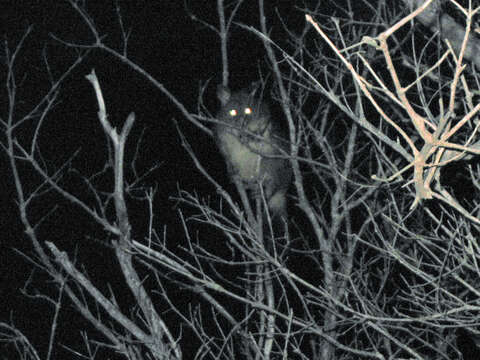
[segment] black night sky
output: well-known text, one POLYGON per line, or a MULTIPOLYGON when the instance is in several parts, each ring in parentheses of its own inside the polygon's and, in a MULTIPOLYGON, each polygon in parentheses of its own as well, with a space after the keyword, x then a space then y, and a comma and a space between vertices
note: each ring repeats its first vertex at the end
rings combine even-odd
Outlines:
MULTIPOLYGON (((185 201, 186 191, 217 208, 223 207, 220 191, 201 172, 188 152, 190 148, 206 172, 239 202, 236 189, 226 175, 226 166, 210 133, 212 118, 219 108, 215 90, 222 81, 222 65, 219 36, 214 29, 218 27, 217 1, 183 0, 20 1, 0 1, 1 48, 0 53, 0 120, 4 125, 11 110, 6 85, 9 81, 6 60, 23 40, 13 69, 16 85, 15 117, 19 119, 27 115, 50 89, 52 79, 59 79, 80 54, 84 58, 53 95, 55 100, 39 131, 34 131, 38 115, 35 111, 15 133, 15 141, 28 148, 33 137, 37 138, 36 159, 51 176, 61 169, 58 180, 65 190, 77 195, 87 204, 95 204, 97 199, 90 189, 94 187, 106 198, 113 190, 110 163, 113 156, 112 149, 98 119, 98 105, 92 85, 86 78, 94 69, 103 92, 109 121, 120 132, 129 114, 135 112, 135 121, 125 148, 125 174, 132 239, 145 242, 148 229, 153 228, 160 239, 165 234, 166 247, 176 254, 190 254, 189 244, 198 242, 204 250, 226 259, 234 252, 219 228, 205 226, 199 219, 198 209, 185 201), (129 64, 108 52, 91 46, 95 39, 87 23, 93 25, 108 47, 128 54, 129 64), (154 214, 152 219, 146 196, 150 188, 154 193, 154 214), (181 107, 206 128, 207 132, 187 119, 181 107), (87 17, 83 18, 71 3, 79 5, 87 17), (128 37, 128 47, 123 47, 122 30, 128 37), (189 228, 190 243, 186 241, 184 223, 189 228)), ((58 286, 43 269, 21 222, 16 191, 9 160, 5 150, 7 142, 2 124, 0 168, 2 174, 0 214, 0 322, 14 325, 24 333, 39 352, 38 359, 46 359, 54 308, 48 296, 55 296, 58 286)), ((33 168, 20 160, 19 169, 26 188, 35 193, 27 213, 41 243, 52 242, 109 298, 114 298, 125 314, 134 314, 140 310, 133 306, 135 299, 126 286, 112 245, 116 239, 80 207, 46 186, 33 168)), ((332 66, 328 59, 336 58, 325 45, 325 58, 314 52, 324 46, 318 34, 305 28, 305 10, 309 4, 318 21, 324 21, 329 30, 336 31, 334 19, 344 20, 353 13, 358 26, 370 26, 375 20, 369 18, 377 1, 355 1, 348 10, 341 10, 349 1, 299 1, 265 0, 265 12, 271 39, 285 49, 296 49, 285 34, 292 31, 313 47, 291 52, 297 59, 318 59, 317 68, 332 66)), ((262 41, 249 27, 259 28, 258 1, 244 0, 231 26, 228 45, 229 82, 231 89, 241 89, 263 77, 271 90, 275 81, 262 41)), ((103 342, 102 337, 75 309, 70 300, 64 300, 59 314, 56 344, 49 359, 84 359, 84 336, 103 342)), ((192 359, 200 344, 198 339, 161 298, 147 266, 142 262, 140 277, 156 301, 157 310, 172 327, 175 335, 180 337, 184 359, 192 359)), ((165 289, 176 302, 179 312, 188 313, 190 304, 198 304, 197 292, 179 285, 180 277, 172 271, 165 289)), ((307 243, 316 235, 297 201, 297 192, 290 193, 292 232, 307 243)), ((347 146, 347 136, 351 128, 350 119, 333 116, 326 129, 325 141, 333 139, 332 153, 347 146)), ((362 155, 371 145, 363 139, 353 161, 361 164, 352 183, 372 185, 370 175, 380 167, 362 155)), ((315 283, 317 274, 310 273, 310 267, 325 265, 299 251, 290 255, 287 266, 315 283)), ((305 86, 312 95, 302 104, 304 113, 321 118, 320 104, 337 115, 341 111, 324 98, 321 92, 305 86)), ((307 195, 325 199, 315 203, 316 209, 329 208, 335 197, 323 188, 333 188, 334 180, 325 178, 315 184, 322 187, 307 186, 307 195)), ((330 170, 322 146, 309 153, 319 169, 305 171, 309 163, 302 163, 306 184, 317 175, 330 170)), ((216 266, 215 271, 225 271, 225 282, 233 289, 246 278, 243 268, 226 263, 216 266)), ((392 274, 380 289, 393 298, 400 284, 408 284, 396 267, 386 260, 392 274)), ((382 254, 371 261, 367 258, 377 250, 365 248, 357 259, 366 265, 361 271, 384 269, 382 254)), ((381 200, 406 192, 400 183, 378 186, 381 200)), ((4 329, 0 327, 0 360, 19 358, 3 340, 4 329)), ((404 218, 415 228, 424 219, 417 208, 404 218)), ((364 221, 354 215, 348 225, 354 232, 364 230, 364 221)), ((199 302, 207 326, 216 326, 205 303, 199 302)), ((336 334, 337 338, 347 343, 356 336, 355 329, 336 334)), ((299 72, 284 81, 303 90, 299 72)), ((460 182, 464 175, 455 168, 443 172, 460 182)), ((101 349, 96 359, 114 359, 114 352, 101 349)), ((376 286, 383 281, 382 272, 372 273, 370 279, 376 286)), ((270 98, 274 115, 282 112, 279 100, 270 98)), ((327 73, 319 81, 332 84, 337 75, 327 73)), ((106 210, 106 218, 115 219, 113 200, 106 210)), ((351 242, 342 222, 339 233, 351 242)), ((348 192, 345 202, 358 196, 356 191, 348 192)), ((227 11, 231 11, 236 2, 225 0, 227 11)), ((339 245, 336 250, 346 256, 347 246, 339 245)), ((330 266, 340 270, 343 264, 337 259, 330 266)), ((320 220, 334 223, 334 215, 328 215, 320 220)), ((303 306, 300 301, 290 304, 295 311, 303 306)), ((396 21, 405 14, 396 7, 396 21)), ((387 69, 382 62, 377 71, 381 74, 387 69)), ((441 211, 439 206, 431 205, 433 214, 441 211)), ((470 192, 470 186, 462 183, 462 191, 470 192)), ((399 42, 395 46, 410 46, 409 41, 399 42)), ((365 333, 358 343, 369 343, 365 333)), ((287 68, 286 56, 278 64, 287 68)), ((94 301, 89 298, 84 301, 95 308, 94 301)), ((367 106, 367 115, 378 114, 367 106)), ((350 87, 353 82, 349 80, 340 86, 350 87)), ((405 203, 411 203, 412 197, 404 196, 405 203)), ((353 106, 356 101, 341 99, 353 106)), ((392 304, 386 303, 385 315, 392 304)))
MULTIPOLYGON (((85 77, 94 69, 102 86, 110 122, 120 128, 132 111, 137 117, 129 137, 126 156, 128 162, 136 155, 136 171, 143 173, 155 167, 136 187, 138 196, 144 187, 153 186, 156 190, 156 204, 155 224, 161 232, 166 227, 172 247, 177 246, 184 233, 178 218, 181 211, 186 217, 193 211, 187 207, 178 208, 176 199, 179 190, 195 191, 206 197, 215 197, 215 190, 199 173, 181 143, 175 120, 204 167, 229 189, 233 190, 225 176, 225 165, 211 137, 187 121, 172 103, 141 75, 107 53, 93 50, 63 85, 56 103, 39 136, 39 150, 50 170, 62 165, 76 153, 69 166, 80 173, 92 174, 101 170, 109 156, 106 139, 97 117, 98 107, 93 89, 85 77)), ((202 88, 204 108, 214 114, 218 106, 214 90, 221 79, 220 43, 217 35, 201 22, 217 25, 216 1, 86 1, 85 5, 89 15, 109 46, 121 50, 122 40, 118 16, 120 12, 125 31, 131 31, 128 42, 128 56, 158 81, 192 113, 196 112, 199 101, 199 93, 202 88)), ((31 107, 50 86, 44 60, 48 58, 52 78, 57 78, 75 59, 78 50, 64 45, 62 41, 88 46, 94 39, 79 15, 67 1, 1 1, 2 40, 13 50, 27 30, 31 29, 19 54, 16 70, 20 99, 19 114, 31 107)), ((17 325, 45 355, 51 318, 44 315, 50 307, 45 299, 39 301, 37 290, 28 285, 38 282, 49 284, 49 278, 39 270, 32 271, 32 262, 36 262, 29 243, 24 237, 15 202, 16 196, 11 178, 7 175, 2 183, 2 215, 0 219, 3 236, 0 242, 0 320, 17 325)), ((118 267, 104 231, 79 210, 53 193, 47 193, 41 202, 33 205, 33 223, 40 221, 39 234, 68 252, 88 269, 88 274, 106 294, 110 285, 120 299, 130 296, 121 285, 116 287, 118 267), (59 208, 47 216, 50 202, 58 202, 59 208)), ((259 73, 268 73, 261 42, 253 35, 236 25, 230 43, 231 85, 239 89, 258 79, 259 73)), ((61 314, 63 323, 59 330, 58 342, 73 349, 82 347, 81 338, 75 328, 88 325, 66 304, 61 314), (62 337, 71 335, 71 330, 78 338, 73 342, 62 337)), ((134 235, 141 236, 147 224, 148 211, 144 201, 131 199, 131 205, 138 209, 131 218, 134 235)), ((236 21, 249 26, 258 23, 256 3, 241 8, 236 21)), ((275 8, 293 6, 281 1, 268 1, 267 10, 273 17, 275 8)), ((77 176, 72 175, 66 182, 78 191, 86 187, 77 176)), ((60 345, 52 358, 65 358, 72 355, 60 345)), ((180 291, 182 305, 188 304, 191 294, 180 291)), ((9 173, 7 158, 2 156, 2 173, 9 173)), ((290 14, 289 22, 302 21, 301 14, 290 14)), ((99 185, 104 191, 111 191, 112 182, 99 185)), ((6 83, 6 73, 2 68, 1 83, 6 83)), ((2 100, 1 110, 4 115, 8 105, 2 100)), ((2 85, 2 98, 7 94, 2 85)))

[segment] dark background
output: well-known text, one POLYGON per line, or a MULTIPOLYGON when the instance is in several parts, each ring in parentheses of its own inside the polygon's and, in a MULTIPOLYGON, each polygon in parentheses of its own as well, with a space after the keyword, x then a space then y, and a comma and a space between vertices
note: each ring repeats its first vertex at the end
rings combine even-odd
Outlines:
MULTIPOLYGON (((126 164, 135 159, 135 171, 141 175, 153 167, 159 167, 134 185, 128 202, 134 237, 143 240, 148 226, 148 205, 142 197, 143 189, 156 188, 154 225, 160 234, 165 228, 170 249, 184 245, 184 232, 180 222, 180 213, 187 218, 194 213, 193 209, 177 202, 178 189, 197 193, 201 198, 218 201, 216 190, 199 172, 180 142, 174 118, 202 164, 210 174, 233 194, 233 189, 225 175, 225 165, 210 136, 186 120, 169 99, 143 77, 109 54, 94 49, 63 85, 56 103, 42 128, 38 143, 41 156, 50 172, 59 168, 78 151, 62 184, 88 204, 92 201, 80 175, 90 176, 102 170, 109 157, 107 141, 97 116, 98 106, 92 86, 85 78, 94 68, 102 88, 110 121, 120 130, 129 113, 134 112, 137 117, 126 147, 126 164)), ((120 51, 123 44, 116 9, 118 5, 125 28, 131 31, 128 43, 129 58, 161 83, 192 113, 198 113, 199 102, 213 115, 218 107, 215 92, 216 85, 221 82, 220 42, 216 33, 200 22, 193 19, 191 15, 215 27, 218 23, 216 0, 196 1, 161 0, 157 1, 86 1, 86 8, 106 44, 120 51), (204 87, 203 98, 198 98, 204 87)), ((58 78, 76 57, 76 50, 52 38, 89 46, 94 39, 83 20, 67 1, 0 1, 0 26, 2 38, 0 82, 0 117, 7 113, 3 43, 12 51, 30 25, 32 30, 19 54, 15 69, 18 87, 16 110, 18 119, 30 110, 51 87, 42 56, 47 55, 53 78, 58 78)), ((26 334, 44 357, 54 308, 40 294, 54 295, 56 286, 47 275, 32 264, 37 261, 20 221, 7 157, 3 151, 0 160, 1 181, 0 252, 0 320, 15 325, 26 334)), ((38 236, 43 241, 51 241, 70 255, 105 295, 111 286, 127 314, 134 300, 119 275, 120 271, 106 233, 79 209, 54 193, 45 193, 31 208, 31 221, 38 224, 38 236)), ((270 72, 261 40, 239 25, 233 25, 229 45, 230 86, 234 89, 242 88, 270 72)), ((299 32, 303 30, 305 22, 299 1, 265 0, 267 22, 273 39, 280 42, 286 40, 282 20, 289 28, 299 32)), ((64 345, 81 352, 84 348, 79 331, 91 328, 66 301, 60 314, 58 344, 54 358, 74 358, 64 345)), ((259 29, 257 1, 245 0, 235 21, 259 29)), ((212 248, 222 251, 222 238, 210 230, 189 221, 193 234, 212 248)), ((21 169, 26 188, 38 186, 38 177, 26 166, 21 169)), ((189 304, 191 293, 173 288, 169 291, 182 307, 189 304)), ((19 141, 27 147, 33 132, 35 121, 17 134, 19 141)), ((184 342, 181 346, 186 360, 190 357, 188 345, 195 347, 195 340, 190 342, 188 330, 182 329, 184 342)), ((107 175, 95 183, 103 191, 112 191, 113 185, 107 175)), ((132 184, 136 173, 129 166, 126 170, 126 181, 132 184)), ((341 15, 337 8, 324 8, 321 12, 341 15)), ((175 319, 175 315, 166 313, 167 320, 175 319)))
MULTIPOLYGON (((175 198, 179 189, 197 192, 202 197, 217 198, 215 190, 199 173, 187 153, 181 146, 173 118, 178 123, 204 167, 221 183, 231 189, 225 174, 225 166, 211 138, 184 118, 166 97, 143 77, 104 51, 93 50, 62 86, 55 107, 49 114, 40 132, 38 152, 51 174, 79 151, 68 166, 72 169, 61 184, 89 204, 89 196, 81 175, 89 176, 101 170, 108 159, 107 141, 97 117, 98 106, 92 86, 84 77, 94 69, 100 81, 110 122, 120 128, 131 111, 137 116, 126 149, 126 163, 135 158, 135 170, 142 174, 155 166, 159 167, 137 184, 129 203, 134 236, 141 239, 145 235, 148 222, 148 206, 140 197, 146 187, 156 188, 154 224, 160 233, 165 227, 172 247, 181 246, 184 234, 179 221, 179 212, 188 217, 192 209, 178 206, 175 198)), ((129 58, 158 80, 192 113, 197 113, 200 88, 206 86, 202 103, 213 115, 218 107, 215 92, 216 85, 221 82, 220 42, 217 35, 190 15, 217 27, 216 1, 86 1, 86 9, 106 44, 119 51, 123 47, 116 6, 120 10, 125 29, 131 31, 128 43, 129 58)), ((83 20, 67 1, 1 1, 0 22, 2 37, 2 67, 5 59, 5 43, 12 53, 29 26, 32 30, 19 53, 15 68, 17 87, 16 118, 20 118, 33 108, 51 86, 43 58, 48 58, 52 78, 59 78, 76 56, 76 51, 53 38, 87 46, 94 40, 83 20)), ((41 294, 53 295, 56 288, 47 275, 32 264, 36 262, 29 239, 25 236, 16 205, 16 195, 6 154, 2 152, 0 165, 3 176, 0 227, 2 235, 0 242, 0 320, 18 326, 44 357, 54 309, 41 294)), ((46 193, 30 207, 31 222, 38 225, 38 235, 41 240, 54 242, 58 248, 69 253, 106 295, 111 285, 127 312, 131 298, 125 286, 105 232, 79 209, 53 193, 46 193)), ((233 89, 244 87, 269 72, 260 40, 239 26, 233 25, 229 46, 230 84, 233 89)), ((73 356, 63 345, 82 351, 83 347, 79 331, 90 327, 71 307, 68 302, 64 302, 59 321, 58 344, 54 358, 64 358, 73 356)), ((282 30, 276 11, 284 15, 283 20, 300 31, 304 25, 304 18, 289 1, 267 1, 266 9, 273 36, 282 30)), ((246 1, 236 18, 237 22, 258 27, 258 9, 255 1, 246 1)), ((20 168, 26 189, 34 189, 39 180, 29 166, 20 168)), ((1 93, 0 114, 7 114, 6 72, 3 66, 0 75, 1 93)), ((29 146, 35 124, 35 120, 16 134, 23 146, 29 146)), ((96 184, 101 190, 112 191, 112 185, 107 176, 96 184)), ((202 233, 206 240, 214 247, 219 239, 215 234, 202 233)), ((179 303, 188 304, 190 293, 178 290, 179 303)), ((135 180, 132 168, 126 170, 127 183, 135 180)), ((184 348, 185 358, 188 358, 188 348, 184 348)))

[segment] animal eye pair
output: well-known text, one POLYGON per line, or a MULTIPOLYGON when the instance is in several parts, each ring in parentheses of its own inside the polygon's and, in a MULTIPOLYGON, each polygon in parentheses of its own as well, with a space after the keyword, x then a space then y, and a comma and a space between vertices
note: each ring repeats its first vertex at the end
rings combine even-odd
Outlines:
MULTIPOLYGON (((252 110, 250 107, 246 107, 245 109, 244 107, 244 114, 247 115, 251 115, 253 111, 252 110)), ((236 109, 232 109, 229 111, 229 115, 232 117, 234 117, 238 115, 238 113, 236 109)))

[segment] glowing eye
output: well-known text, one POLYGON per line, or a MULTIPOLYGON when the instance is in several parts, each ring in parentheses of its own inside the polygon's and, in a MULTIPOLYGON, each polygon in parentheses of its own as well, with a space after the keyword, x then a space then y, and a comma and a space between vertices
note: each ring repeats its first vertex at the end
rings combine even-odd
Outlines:
POLYGON ((249 107, 248 107, 244 109, 244 113, 247 115, 253 114, 252 113, 252 109, 249 107))
POLYGON ((233 117, 237 115, 238 114, 236 109, 232 109, 229 111, 229 115, 233 117))

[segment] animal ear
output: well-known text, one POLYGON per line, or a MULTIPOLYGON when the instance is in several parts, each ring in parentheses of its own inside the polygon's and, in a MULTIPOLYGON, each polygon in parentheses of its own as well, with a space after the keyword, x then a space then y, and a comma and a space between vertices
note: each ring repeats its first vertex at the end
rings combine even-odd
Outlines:
POLYGON ((231 94, 230 90, 226 87, 221 84, 220 83, 217 87, 217 96, 221 104, 224 105, 230 100, 231 94))
POLYGON ((261 86, 261 82, 260 81, 256 81, 256 82, 251 83, 247 89, 249 96, 254 97, 261 86))

